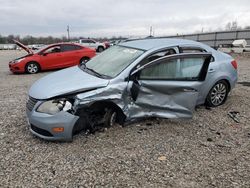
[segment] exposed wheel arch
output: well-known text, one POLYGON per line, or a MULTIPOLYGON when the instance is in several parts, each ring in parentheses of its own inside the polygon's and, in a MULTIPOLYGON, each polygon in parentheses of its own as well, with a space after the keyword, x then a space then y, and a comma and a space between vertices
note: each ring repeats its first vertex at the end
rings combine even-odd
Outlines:
POLYGON ((111 101, 98 101, 94 103, 89 107, 92 109, 104 110, 105 108, 109 108, 114 110, 115 112, 116 110, 117 116, 117 121, 119 124, 123 124, 126 118, 126 116, 123 112, 122 110, 118 105, 111 101))
POLYGON ((104 100, 106 101, 99 101, 95 102, 92 104, 90 106, 78 109, 76 113, 74 114, 80 117, 74 126, 72 130, 72 136, 82 131, 83 130, 90 130, 90 132, 95 132, 95 124, 100 118, 101 117, 105 118, 105 113, 102 113, 106 111, 104 110, 110 109, 114 110, 116 113, 116 122, 122 125, 124 124, 126 117, 121 108, 113 102, 112 101, 108 101, 104 100), (94 120, 93 118, 93 114, 95 114, 94 116, 94 120))

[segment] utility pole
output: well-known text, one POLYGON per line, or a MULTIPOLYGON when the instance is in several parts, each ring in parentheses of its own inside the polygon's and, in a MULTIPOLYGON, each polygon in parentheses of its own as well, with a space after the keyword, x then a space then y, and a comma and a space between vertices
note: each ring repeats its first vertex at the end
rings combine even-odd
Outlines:
POLYGON ((151 25, 150 28, 150 35, 148 36, 152 36, 152 33, 153 29, 151 25))
POLYGON ((70 41, 70 32, 69 34, 70 30, 69 25, 67 25, 67 31, 68 37, 68 41, 70 41))

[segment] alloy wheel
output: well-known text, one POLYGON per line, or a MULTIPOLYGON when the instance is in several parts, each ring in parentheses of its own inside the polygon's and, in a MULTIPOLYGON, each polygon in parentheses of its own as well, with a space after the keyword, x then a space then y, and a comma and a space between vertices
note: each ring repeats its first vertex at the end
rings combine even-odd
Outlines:
POLYGON ((38 66, 36 64, 32 63, 30 63, 27 67, 27 71, 32 74, 36 73, 37 71, 38 73, 38 66))
POLYGON ((227 94, 227 89, 225 84, 221 82, 222 83, 217 83, 213 88, 211 92, 211 102, 214 106, 218 106, 218 105, 222 104, 227 94))

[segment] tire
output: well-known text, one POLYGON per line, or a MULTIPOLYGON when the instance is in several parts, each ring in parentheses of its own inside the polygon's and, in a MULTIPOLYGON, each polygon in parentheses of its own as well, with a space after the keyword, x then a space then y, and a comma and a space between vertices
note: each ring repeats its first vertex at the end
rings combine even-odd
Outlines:
POLYGON ((100 46, 97 48, 98 53, 99 52, 103 52, 104 51, 104 47, 100 46))
POLYGON ((39 64, 35 62, 30 62, 28 63, 27 63, 25 67, 25 71, 30 74, 34 74, 38 72, 39 72, 40 68, 39 64))
POLYGON ((117 114, 115 110, 111 109, 106 109, 106 111, 104 115, 104 127, 110 127, 114 125, 116 121, 117 114))
POLYGON ((227 99, 229 91, 229 87, 228 83, 224 80, 220 80, 222 81, 219 81, 212 87, 207 96, 206 101, 206 105, 210 107, 216 107, 221 105, 224 104, 227 99))
POLYGON ((80 60, 80 65, 84 64, 91 59, 88 57, 82 57, 80 60))

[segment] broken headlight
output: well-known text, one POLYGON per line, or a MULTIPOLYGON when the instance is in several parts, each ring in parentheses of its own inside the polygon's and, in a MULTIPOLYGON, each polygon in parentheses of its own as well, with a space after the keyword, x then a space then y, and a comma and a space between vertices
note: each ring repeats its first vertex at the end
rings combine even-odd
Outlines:
POLYGON ((72 104, 70 102, 65 99, 55 99, 57 100, 52 100, 44 102, 38 107, 36 111, 41 113, 45 113, 48 114, 53 115, 63 110, 63 111, 67 111, 71 109, 72 108, 72 104))

